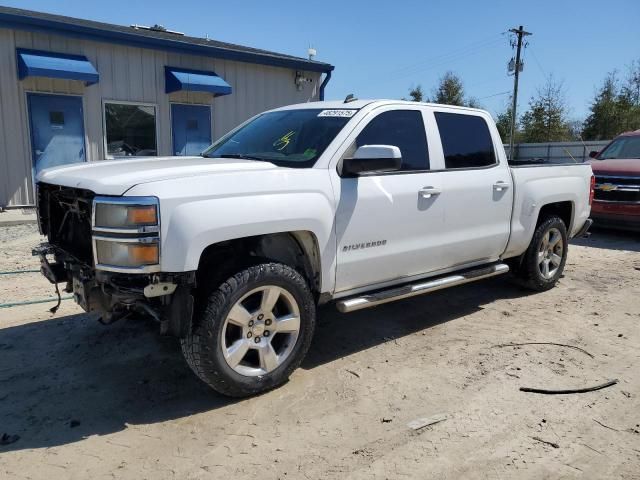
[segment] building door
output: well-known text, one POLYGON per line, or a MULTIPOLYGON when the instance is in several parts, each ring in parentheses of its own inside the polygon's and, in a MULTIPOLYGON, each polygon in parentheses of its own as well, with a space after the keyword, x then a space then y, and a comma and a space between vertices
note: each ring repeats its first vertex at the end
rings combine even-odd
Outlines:
POLYGON ((85 147, 82 102, 81 97, 40 94, 28 94, 29 122, 30 120, 33 168, 34 176, 46 168, 85 161, 85 147))
POLYGON ((194 155, 198 155, 211 145, 211 110, 209 106, 178 104, 172 104, 172 119, 173 147, 174 155, 181 156, 194 155))

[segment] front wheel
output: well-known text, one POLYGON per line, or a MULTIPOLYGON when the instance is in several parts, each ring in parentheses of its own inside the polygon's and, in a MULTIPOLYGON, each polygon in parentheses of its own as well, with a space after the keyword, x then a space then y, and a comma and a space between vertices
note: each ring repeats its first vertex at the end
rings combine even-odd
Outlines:
POLYGON ((206 307, 196 320, 193 332, 181 341, 184 356, 191 369, 204 381, 217 391, 227 396, 242 397, 257 394, 282 385, 300 364, 310 345, 315 325, 315 303, 306 281, 298 272, 283 264, 267 263, 250 267, 234 275, 209 294, 206 307))
POLYGON ((522 260, 515 273, 526 287, 538 291, 545 291, 553 288, 561 276, 567 259, 568 247, 567 231, 563 220, 556 216, 549 216, 537 226, 530 244, 523 256, 522 260))

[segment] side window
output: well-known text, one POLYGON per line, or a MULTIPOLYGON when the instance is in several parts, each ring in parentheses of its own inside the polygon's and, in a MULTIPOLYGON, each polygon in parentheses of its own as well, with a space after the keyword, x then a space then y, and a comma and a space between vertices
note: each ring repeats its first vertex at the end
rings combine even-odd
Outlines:
POLYGON ((414 110, 395 110, 382 113, 373 119, 356 138, 356 146, 371 145, 389 145, 396 146, 400 149, 402 157, 402 165, 401 170, 429 170, 429 159, 425 129, 421 112, 414 110))
POLYGON ((493 143, 487 123, 482 117, 455 113, 435 112, 435 116, 441 139, 445 160, 446 169, 461 168, 468 168, 488 166, 495 164, 496 160, 493 143))

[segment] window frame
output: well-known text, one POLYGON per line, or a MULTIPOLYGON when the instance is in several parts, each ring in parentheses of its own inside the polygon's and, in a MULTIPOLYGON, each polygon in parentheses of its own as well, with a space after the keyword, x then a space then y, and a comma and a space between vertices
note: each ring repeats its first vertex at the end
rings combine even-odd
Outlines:
POLYGON ((103 99, 102 102, 102 121, 104 158, 109 160, 120 159, 151 158, 162 156, 159 150, 159 127, 158 123, 159 115, 159 106, 157 103, 149 102, 125 101, 121 100, 103 99), (106 104, 126 105, 130 105, 148 107, 154 107, 156 156, 117 156, 109 155, 108 148, 106 118, 106 104))
POLYGON ((422 174, 437 171, 432 169, 434 156, 436 152, 429 140, 431 127, 425 106, 418 104, 414 105, 400 104, 389 104, 380 106, 375 108, 366 114, 358 123, 344 142, 342 148, 344 149, 336 163, 335 168, 337 175, 341 178, 353 178, 342 175, 342 164, 344 159, 348 157, 347 152, 349 152, 360 134, 375 118, 384 113, 401 110, 406 111, 416 111, 421 114, 429 160, 430 169, 410 170, 403 170, 384 172, 374 172, 363 174, 356 178, 360 178, 399 175, 422 174))
POLYGON ((433 108, 431 110, 434 133, 437 137, 437 141, 440 149, 439 155, 442 160, 442 168, 437 170, 429 170, 433 172, 439 172, 485 170, 499 167, 501 163, 500 155, 498 149, 496 149, 496 142, 495 135, 491 127, 491 123, 487 120, 486 115, 481 112, 442 108, 433 108), (445 113, 478 117, 485 122, 493 146, 494 154, 494 163, 488 165, 469 167, 446 168, 446 161, 442 139, 436 117, 436 113, 445 113))

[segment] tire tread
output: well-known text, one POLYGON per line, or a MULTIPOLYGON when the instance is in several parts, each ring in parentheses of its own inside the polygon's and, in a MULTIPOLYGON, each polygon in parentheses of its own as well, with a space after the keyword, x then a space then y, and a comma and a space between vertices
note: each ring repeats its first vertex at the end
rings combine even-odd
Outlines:
POLYGON ((541 221, 537 226, 527 251, 523 255, 522 261, 516 272, 516 275, 522 285, 529 289, 540 292, 549 290, 554 287, 561 276, 565 265, 568 252, 567 231, 563 220, 559 217, 555 215, 550 215, 541 221), (538 270, 537 255, 538 244, 543 234, 548 230, 554 227, 560 230, 563 240, 563 258, 557 274, 552 280, 547 280, 542 277, 538 270))
POLYGON ((219 393, 232 397, 244 397, 270 390, 284 383, 301 362, 310 345, 315 325, 315 304, 307 282, 302 275, 287 265, 271 262, 251 266, 233 275, 216 288, 210 288, 204 309, 196 320, 191 334, 181 340, 181 346, 186 362, 198 377, 219 393), (276 276, 293 286, 303 293, 304 303, 299 305, 301 318, 306 318, 308 324, 305 330, 307 334, 301 336, 298 341, 304 342, 286 367, 270 374, 253 378, 257 379, 254 386, 240 385, 225 374, 217 363, 214 348, 217 348, 217 341, 213 338, 214 323, 222 321, 222 314, 229 305, 234 294, 239 290, 260 281, 266 276, 276 276))

